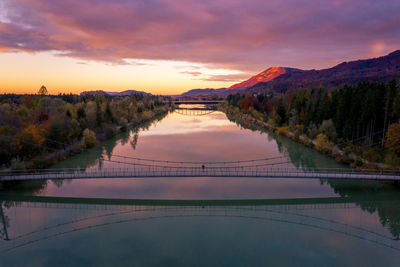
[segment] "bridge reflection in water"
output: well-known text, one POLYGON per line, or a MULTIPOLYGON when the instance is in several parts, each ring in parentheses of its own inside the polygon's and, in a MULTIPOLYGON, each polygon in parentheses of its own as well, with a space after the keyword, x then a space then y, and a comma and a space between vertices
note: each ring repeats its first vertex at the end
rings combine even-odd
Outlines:
POLYGON ((179 108, 175 109, 175 112, 181 115, 188 116, 202 116, 210 114, 214 112, 215 112, 215 110, 205 109, 190 109, 179 108))
POLYGON ((61 237, 79 231, 118 224, 129 223, 146 220, 155 220, 165 218, 204 217, 220 217, 253 220, 263 223, 279 223, 299 226, 321 231, 326 231, 391 249, 400 253, 400 245, 397 240, 385 227, 375 227, 368 223, 371 214, 360 210, 359 203, 371 201, 382 203, 400 200, 400 198, 386 197, 368 199, 355 197, 302 198, 298 199, 222 200, 150 200, 116 199, 84 198, 56 197, 0 195, 0 238, 6 241, 0 242, 0 251, 5 252, 12 251, 46 240, 61 237), (45 209, 50 215, 39 224, 37 224, 38 219, 34 217, 39 209, 45 209), (359 223, 355 224, 349 215, 356 211, 360 213, 359 223), (347 216, 330 217, 329 213, 337 215, 344 212, 347 216), (15 226, 12 221, 19 221, 15 226), (322 212, 329 209, 331 212, 322 212))
POLYGON ((181 115, 190 116, 202 116, 210 114, 216 111, 217 111, 217 107, 214 105, 201 105, 189 106, 189 107, 185 105, 179 105, 174 109, 175 113, 177 113, 181 115))

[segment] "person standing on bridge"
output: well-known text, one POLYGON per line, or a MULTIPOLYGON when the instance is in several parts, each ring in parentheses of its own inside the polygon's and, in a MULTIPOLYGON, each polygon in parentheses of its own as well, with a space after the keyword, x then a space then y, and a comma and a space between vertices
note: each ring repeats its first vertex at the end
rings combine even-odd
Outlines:
POLYGON ((204 171, 205 167, 204 163, 202 166, 202 170, 204 171))

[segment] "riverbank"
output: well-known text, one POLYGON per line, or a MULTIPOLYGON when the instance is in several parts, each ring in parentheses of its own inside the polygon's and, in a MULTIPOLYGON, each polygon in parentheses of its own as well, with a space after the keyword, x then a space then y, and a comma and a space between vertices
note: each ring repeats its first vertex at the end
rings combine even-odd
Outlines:
POLYGON ((20 163, 16 167, 12 168, 6 169, 6 171, 12 170, 35 169, 41 169, 48 168, 62 161, 86 151, 99 145, 103 142, 115 137, 116 136, 125 132, 135 129, 135 128, 146 127, 152 123, 153 121, 160 120, 166 116, 170 112, 171 108, 166 107, 153 112, 152 117, 143 117, 136 121, 121 125, 112 126, 108 125, 104 127, 104 131, 94 134, 95 139, 92 146, 88 146, 84 138, 69 145, 64 147, 63 149, 57 150, 49 154, 44 154, 40 155, 29 161, 18 162, 20 163))
POLYGON ((250 114, 239 112, 237 110, 221 105, 220 104, 219 109, 226 114, 228 118, 245 128, 252 129, 266 130, 288 138, 295 142, 302 144, 323 154, 332 158, 339 163, 344 163, 354 168, 365 171, 372 170, 384 170, 393 169, 393 166, 377 162, 370 161, 362 157, 360 153, 356 153, 348 149, 348 147, 342 148, 343 145, 347 145, 349 143, 345 143, 340 145, 334 144, 323 138, 319 137, 313 140, 309 138, 306 134, 302 134, 300 129, 292 131, 289 126, 278 127, 254 117, 250 114))

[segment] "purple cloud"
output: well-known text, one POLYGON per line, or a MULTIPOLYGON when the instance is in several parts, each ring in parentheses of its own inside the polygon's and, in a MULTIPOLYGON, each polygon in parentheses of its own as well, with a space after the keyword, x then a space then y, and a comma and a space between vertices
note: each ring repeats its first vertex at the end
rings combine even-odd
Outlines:
POLYGON ((184 71, 180 72, 182 74, 186 74, 194 76, 199 76, 203 74, 202 72, 192 71, 184 71))
POLYGON ((58 1, 46 0, 3 0, 4 9, 0 15, 0 51, 57 51, 60 55, 83 59, 107 61, 118 64, 127 64, 126 58, 143 59, 177 60, 200 63, 250 72, 259 71, 274 65, 300 67, 304 68, 329 66, 340 61, 383 54, 400 48, 400 2, 396 0, 381 1, 365 0, 327 0, 323 1, 301 0, 251 0, 247 1, 233 0, 179 0, 175 1, 159 0, 134 1, 122 0, 111 1, 103 0, 91 0, 87 1, 69 0, 58 1))
POLYGON ((235 74, 217 75, 211 75, 205 78, 200 79, 202 80, 207 81, 214 81, 233 82, 237 82, 245 80, 249 78, 252 74, 246 73, 242 73, 240 74, 235 74))

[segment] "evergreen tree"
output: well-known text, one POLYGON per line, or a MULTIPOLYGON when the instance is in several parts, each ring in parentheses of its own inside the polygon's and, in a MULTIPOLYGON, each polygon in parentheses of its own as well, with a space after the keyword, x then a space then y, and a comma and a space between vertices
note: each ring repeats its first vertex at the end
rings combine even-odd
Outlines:
POLYGON ((276 114, 279 116, 280 120, 281 121, 277 124, 281 125, 285 123, 286 121, 286 109, 283 102, 283 98, 281 97, 279 100, 278 105, 276 110, 276 114))
POLYGON ((114 122, 114 118, 112 113, 108 100, 107 102, 105 112, 105 120, 110 122, 114 122))
POLYGON ((101 107, 99 101, 97 101, 96 104, 96 118, 97 126, 101 127, 103 120, 101 109, 101 107))

